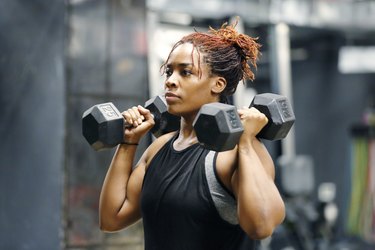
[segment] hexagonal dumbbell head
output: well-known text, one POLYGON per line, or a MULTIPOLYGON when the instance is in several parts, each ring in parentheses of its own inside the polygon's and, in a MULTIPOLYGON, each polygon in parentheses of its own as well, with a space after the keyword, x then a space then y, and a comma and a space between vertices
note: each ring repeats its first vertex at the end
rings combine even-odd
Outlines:
POLYGON ((277 140, 285 138, 288 133, 293 125, 295 120, 295 116, 293 110, 289 101, 285 96, 269 93, 261 94, 255 96, 249 107, 254 107, 267 116, 268 120, 269 120, 267 124, 260 132, 257 137, 269 140, 277 140))
POLYGON ((123 117, 116 107, 111 102, 95 105, 84 112, 82 119, 82 131, 83 135, 91 146, 96 150, 99 150, 107 148, 111 148, 115 146, 123 141, 123 131, 124 121, 123 117))
POLYGON ((195 119, 193 125, 196 132, 199 143, 205 147, 212 150, 217 151, 224 151, 228 150, 233 149, 238 142, 240 137, 243 132, 242 124, 238 115, 237 110, 234 106, 229 105, 220 103, 211 103, 202 106, 195 119))
POLYGON ((167 105, 165 100, 163 96, 156 96, 146 101, 145 106, 146 109, 149 109, 153 116, 154 116, 155 124, 151 131, 155 137, 159 137, 159 136, 167 133, 170 132, 178 130, 180 125, 180 117, 172 115, 173 114, 168 113, 167 109, 167 105))

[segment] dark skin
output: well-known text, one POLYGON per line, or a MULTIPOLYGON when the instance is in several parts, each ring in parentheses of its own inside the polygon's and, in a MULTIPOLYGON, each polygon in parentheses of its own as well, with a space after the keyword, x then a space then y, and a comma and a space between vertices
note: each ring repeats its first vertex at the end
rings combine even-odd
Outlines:
MULTIPOLYGON (((285 214, 284 204, 274 181, 275 173, 273 161, 264 145, 255 137, 267 123, 267 117, 254 108, 237 109, 244 127, 244 131, 237 146, 232 150, 218 153, 216 165, 218 176, 227 188, 232 191, 236 198, 238 209, 237 213, 240 225, 249 236, 254 239, 261 239, 271 235, 275 227, 283 221, 285 214)), ((193 126, 193 122, 200 108, 204 104, 219 101, 220 93, 225 89, 226 81, 223 77, 211 74, 210 67, 202 61, 200 65, 202 74, 198 74, 198 54, 194 50, 194 64, 191 58, 192 44, 186 43, 177 47, 170 56, 167 65, 165 87, 165 93, 169 113, 181 116, 181 124, 179 134, 173 145, 175 150, 181 150, 198 142, 193 126)), ((100 199, 100 221, 101 229, 105 231, 116 231, 124 228, 141 219, 140 205, 141 189, 145 173, 152 159, 160 149, 176 132, 161 136, 156 139, 143 154, 133 171, 132 168, 136 146, 123 144, 118 147, 109 168, 103 186, 100 199)), ((124 140, 128 142, 137 142, 155 125, 149 110, 139 106, 123 112, 124 117, 133 127, 124 131, 124 140)))

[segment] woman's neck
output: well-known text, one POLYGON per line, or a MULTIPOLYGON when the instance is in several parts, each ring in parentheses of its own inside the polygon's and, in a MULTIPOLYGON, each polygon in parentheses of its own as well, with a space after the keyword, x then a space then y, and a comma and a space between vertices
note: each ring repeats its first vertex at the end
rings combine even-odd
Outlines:
POLYGON ((173 145, 176 150, 182 150, 192 145, 197 143, 198 141, 192 122, 187 122, 182 116, 181 121, 179 134, 173 145))

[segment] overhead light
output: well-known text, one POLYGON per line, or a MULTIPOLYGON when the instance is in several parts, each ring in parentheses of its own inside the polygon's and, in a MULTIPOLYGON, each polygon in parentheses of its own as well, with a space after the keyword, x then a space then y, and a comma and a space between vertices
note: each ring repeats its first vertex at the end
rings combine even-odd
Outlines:
POLYGON ((87 0, 70 0, 70 4, 72 5, 76 5, 83 4, 83 3, 89 1, 87 0))
POLYGON ((160 20, 163 22, 174 24, 184 25, 187 26, 191 24, 193 19, 192 16, 186 13, 170 12, 165 12, 160 15, 160 20))
POLYGON ((338 68, 341 73, 375 73, 375 46, 345 46, 340 48, 339 52, 338 61, 338 68))

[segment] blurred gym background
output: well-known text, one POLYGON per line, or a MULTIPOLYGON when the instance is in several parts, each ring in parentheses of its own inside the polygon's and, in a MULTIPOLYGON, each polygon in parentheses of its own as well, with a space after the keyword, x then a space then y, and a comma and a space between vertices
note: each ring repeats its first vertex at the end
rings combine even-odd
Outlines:
MULTIPOLYGON (((0 249, 8 250, 19 249, 45 250, 64 249, 136 249, 143 249, 143 235, 141 222, 119 233, 105 234, 98 229, 98 202, 101 185, 114 150, 95 152, 83 138, 81 132, 81 119, 83 111, 95 104, 110 101, 122 109, 144 102, 161 91, 163 81, 158 68, 172 45, 182 35, 195 29, 206 31, 209 25, 217 29, 224 21, 230 21, 238 15, 241 19, 237 29, 257 37, 263 46, 255 81, 242 84, 233 102, 239 106, 248 105, 255 93, 270 92, 284 94, 292 100, 297 121, 290 134, 281 142, 265 142, 276 163, 277 183, 284 197, 287 208, 286 221, 276 230, 273 236, 261 242, 259 249, 310 250, 342 249, 349 250, 375 249, 375 135, 375 2, 362 0, 190 0, 181 1, 159 0, 1 0, 0 6, 0 249)), ((140 152, 153 139, 149 137, 142 141, 140 152)))

